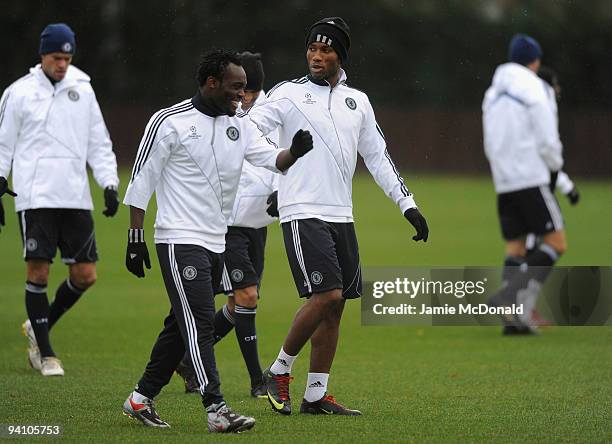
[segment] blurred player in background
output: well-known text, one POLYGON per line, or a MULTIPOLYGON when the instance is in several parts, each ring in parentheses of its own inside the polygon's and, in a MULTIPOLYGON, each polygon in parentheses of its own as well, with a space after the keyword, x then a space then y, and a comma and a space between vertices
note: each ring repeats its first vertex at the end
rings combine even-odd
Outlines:
POLYGON ((491 166, 495 188, 498 195, 497 204, 503 238, 506 242, 503 278, 505 286, 488 300, 493 306, 523 305, 524 315, 512 315, 504 319, 504 334, 533 334, 538 332, 530 317, 541 287, 552 267, 566 249, 566 241, 561 212, 551 189, 556 175, 563 165, 562 146, 559 136, 556 114, 553 110, 547 88, 537 75, 541 62, 542 51, 540 45, 531 37, 519 34, 512 38, 509 48, 509 62, 498 67, 483 102, 483 124, 485 152, 491 166), (525 239, 529 232, 541 237, 542 241, 534 251, 528 254, 525 239))
POLYGON ((255 419, 232 412, 227 406, 221 392, 214 354, 214 295, 220 284, 224 263, 223 255, 226 244, 227 221, 231 215, 244 160, 277 173, 285 171, 312 148, 312 139, 308 131, 296 130, 289 150, 280 150, 263 136, 249 119, 235 116, 247 84, 245 71, 234 53, 217 49, 205 55, 198 69, 198 91, 195 96, 176 105, 159 111, 149 121, 139 148, 124 203, 130 206, 130 224, 126 254, 126 268, 138 277, 144 277, 144 266, 150 267, 149 253, 145 243, 143 225, 149 199, 155 191, 157 203, 155 242, 163 278, 170 301, 171 308, 151 353, 149 362, 139 382, 124 403, 124 413, 140 420, 145 426, 170 427, 158 415, 154 406, 154 399, 170 379, 187 349, 198 380, 203 405, 207 413, 209 432, 240 432, 254 427, 255 419))
MULTIPOLYGON (((538 71, 538 76, 546 82, 545 86, 552 112, 558 125, 558 103, 561 98, 561 87, 557 73, 547 66, 541 65, 538 71)), ((555 173, 551 173, 551 192, 558 191, 566 196, 571 205, 576 205, 579 201, 580 195, 575 185, 567 173, 563 171, 559 171, 555 178, 555 173)), ((541 242, 541 236, 538 236, 533 233, 529 233, 526 237, 526 244, 527 254, 534 252, 541 242)), ((535 308, 531 312, 531 324, 538 326, 548 326, 552 324, 549 320, 543 318, 535 308)), ((509 272, 505 277, 509 279, 509 272)))
MULTIPOLYGON (((215 342, 221 341, 235 326, 236 335, 250 378, 251 396, 267 398, 257 349, 256 314, 260 286, 264 268, 264 256, 267 234, 267 225, 277 220, 278 214, 276 207, 276 192, 278 185, 278 175, 245 162, 243 166, 234 206, 229 220, 224 259, 225 267, 219 291, 228 295, 227 303, 215 314, 214 324, 215 332, 215 342)), ((260 103, 266 98, 263 92, 264 72, 260 54, 248 52, 237 54, 247 75, 247 83, 239 112, 248 112, 255 103, 260 103)), ((186 392, 197 392, 199 388, 196 376, 187 354, 177 368, 177 372, 184 378, 186 392)))
POLYGON ((307 32, 305 46, 309 75, 290 81, 283 82, 271 90, 266 101, 250 110, 249 115, 265 135, 278 128, 280 145, 286 143, 297 128, 305 127, 311 130, 314 140, 314 148, 311 154, 279 179, 278 205, 286 249, 297 291, 306 300, 298 312, 276 360, 264 373, 269 401, 275 411, 287 415, 292 412, 289 392, 292 364, 307 341, 311 342, 310 366, 305 394, 300 407, 300 413, 318 414, 361 415, 360 411, 344 407, 327 392, 329 375, 338 342, 340 323, 346 299, 360 298, 362 289, 361 272, 358 245, 353 222, 352 201, 352 181, 359 152, 378 184, 399 207, 406 218, 416 229, 417 233, 412 239, 427 241, 428 227, 387 151, 384 136, 376 121, 372 107, 366 94, 348 86, 342 65, 346 62, 350 45, 350 29, 342 18, 334 17, 317 21, 307 32))
MULTIPOLYGON (((545 86, 551 109, 556 122, 557 128, 559 123, 558 114, 558 103, 561 99, 561 94, 562 90, 557 73, 549 67, 545 66, 541 66, 538 72, 539 77, 546 82, 545 86)), ((574 183, 564 171, 559 171, 555 181, 554 172, 551 181, 551 191, 558 191, 566 196, 571 205, 576 205, 579 201, 580 195, 574 183)))
MULTIPOLYGON (((96 280, 96 263, 98 259, 91 211, 93 207, 89 187, 87 164, 93 171, 95 180, 103 188, 106 208, 104 215, 110 218, 116 214, 118 207, 118 184, 117 165, 110 138, 88 75, 71 64, 75 49, 75 34, 65 23, 49 24, 41 34, 40 47, 41 63, 30 69, 30 73, 8 86, 0 101, 0 196, 5 193, 15 196, 15 206, 18 214, 27 270, 25 297, 28 320, 22 325, 29 342, 28 357, 31 366, 45 376, 63 376, 64 371, 51 346, 49 332, 58 320, 96 280), (62 260, 69 268, 69 277, 62 282, 56 292, 54 301, 49 305, 47 295, 49 270, 59 246, 62 260), (7 178, 12 166, 12 181, 16 195, 7 189, 7 178)), ((4 211, 0 202, 0 223, 4 225, 4 211)))

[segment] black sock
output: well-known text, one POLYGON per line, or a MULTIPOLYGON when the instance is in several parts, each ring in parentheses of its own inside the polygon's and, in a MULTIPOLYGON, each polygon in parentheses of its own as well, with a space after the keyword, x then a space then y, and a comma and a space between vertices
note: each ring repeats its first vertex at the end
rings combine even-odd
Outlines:
POLYGON ((530 278, 533 278, 537 280, 541 283, 545 281, 549 274, 552 267, 558 259, 559 255, 554 248, 547 244, 542 243, 531 253, 526 258, 526 262, 529 268, 531 268, 530 274, 530 278))
POLYGON ((531 253, 525 258, 525 262, 508 282, 495 299, 503 301, 506 306, 517 302, 517 293, 529 288, 536 298, 540 288, 550 273, 552 267, 559 257, 558 253, 549 245, 542 243, 531 253))
POLYGON ((256 307, 252 308, 236 305, 234 314, 236 334, 240 348, 248 370, 251 380, 251 385, 260 384, 262 379, 262 372, 259 361, 257 346, 256 326, 255 321, 256 307))
POLYGON ((32 328, 36 337, 37 343, 42 357, 55 356, 50 344, 48 327, 49 307, 48 299, 46 293, 47 285, 40 285, 30 282, 26 282, 25 298, 26 310, 31 323, 32 328))
POLYGON ((55 299, 51 304, 49 310, 48 328, 50 330, 60 317, 76 303, 85 290, 78 288, 67 278, 57 289, 55 299))
POLYGON ((519 256, 506 256, 502 273, 502 280, 506 283, 510 281, 517 271, 519 271, 519 267, 525 262, 525 257, 519 256))
POLYGON ((223 307, 216 312, 214 320, 214 327, 215 343, 219 342, 222 339, 234 328, 234 319, 233 315, 230 311, 226 303, 223 307))

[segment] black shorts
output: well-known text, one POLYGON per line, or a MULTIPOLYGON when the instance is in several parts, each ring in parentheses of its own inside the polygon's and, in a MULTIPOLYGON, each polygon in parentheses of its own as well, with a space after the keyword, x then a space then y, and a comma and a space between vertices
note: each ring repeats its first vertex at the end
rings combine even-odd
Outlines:
POLYGON ((542 186, 506 193, 498 194, 497 203, 502 233, 505 240, 512 240, 524 237, 528 234, 542 235, 563 229, 563 221, 558 202, 548 186, 542 186))
POLYGON ((94 222, 90 211, 77 209, 32 209, 18 212, 19 221, 24 249, 24 260, 39 259, 53 262, 58 246, 60 250, 62 260, 65 264, 86 263, 96 262, 98 258, 94 232, 94 222))
POLYGON ((264 267, 264 255, 267 236, 267 227, 257 229, 242 227, 235 227, 229 226, 226 235, 226 250, 224 256, 225 267, 223 272, 223 276, 220 287, 217 293, 231 294, 235 290, 242 289, 256 285, 259 286, 262 278, 264 267))
POLYGON ((320 293, 341 288, 344 299, 351 299, 360 297, 362 292, 362 284, 358 245, 353 223, 336 223, 326 222, 319 219, 304 219, 287 222, 282 224, 285 246, 294 281, 300 297, 308 297, 314 293, 320 293))

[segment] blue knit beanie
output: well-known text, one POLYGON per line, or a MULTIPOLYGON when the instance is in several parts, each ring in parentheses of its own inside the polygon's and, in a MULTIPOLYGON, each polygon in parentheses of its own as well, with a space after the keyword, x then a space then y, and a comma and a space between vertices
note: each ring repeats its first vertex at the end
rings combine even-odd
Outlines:
POLYGON ((69 26, 63 23, 57 23, 55 24, 50 24, 45 28, 41 34, 40 47, 39 54, 42 55, 56 52, 60 52, 70 54, 74 54, 76 46, 74 33, 69 26))
POLYGON ((524 34, 516 34, 511 40, 509 48, 509 60, 511 61, 525 66, 542 57, 542 51, 541 47, 537 41, 531 37, 524 34))

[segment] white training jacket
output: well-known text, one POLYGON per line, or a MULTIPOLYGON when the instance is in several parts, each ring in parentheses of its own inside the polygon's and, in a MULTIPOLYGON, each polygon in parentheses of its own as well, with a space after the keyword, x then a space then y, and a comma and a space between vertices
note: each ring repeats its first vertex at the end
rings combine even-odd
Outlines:
POLYGON ((45 75, 40 65, 30 68, 30 73, 16 81, 6 89, 0 101, 0 176, 7 177, 12 168, 12 188, 18 195, 15 199, 16 211, 41 208, 93 209, 86 166, 91 166, 96 181, 103 188, 118 185, 117 164, 112 148, 112 144, 88 75, 71 64, 63 80, 53 85, 45 75))
POLYGON ((330 222, 352 222, 352 181, 359 152, 377 183, 400 208, 402 213, 416 205, 412 195, 406 187, 386 148, 384 136, 376 122, 372 107, 366 94, 346 85, 346 75, 342 69, 339 83, 333 88, 325 81, 314 81, 307 77, 280 83, 269 92, 266 101, 254 107, 247 113, 265 135, 278 128, 280 146, 289 146, 295 133, 300 129, 309 130, 313 137, 313 150, 279 179, 278 203, 281 222, 286 222, 294 219, 317 218, 330 222))
MULTIPOLYGON (((264 227, 277 220, 277 218, 269 216, 266 211, 268 206, 267 199, 272 192, 278 189, 278 175, 264 168, 256 167, 252 165, 248 162, 244 162, 233 209, 230 217, 228 221, 228 226, 244 227, 258 229, 264 227)), ((255 104, 261 103, 265 101, 265 92, 261 91, 255 104)), ((276 133, 267 135, 272 143, 277 143, 278 139, 276 133)))
POLYGON ((556 105, 552 106, 545 83, 533 72, 524 66, 514 63, 506 63, 497 68, 491 85, 486 92, 482 106, 483 116, 483 132, 485 153, 490 163, 496 192, 505 193, 550 184, 550 171, 559 171, 563 165, 562 152, 562 145, 559 137, 556 105))
POLYGON ((125 204, 145 210, 152 194, 156 192, 157 210, 155 225, 155 243, 161 243, 198 245, 216 253, 222 253, 225 249, 225 237, 239 182, 244 159, 256 166, 264 167, 279 174, 275 161, 280 151, 268 141, 248 118, 230 117, 226 115, 211 117, 204 114, 199 95, 155 113, 147 125, 135 161, 130 182, 124 200, 125 204))

